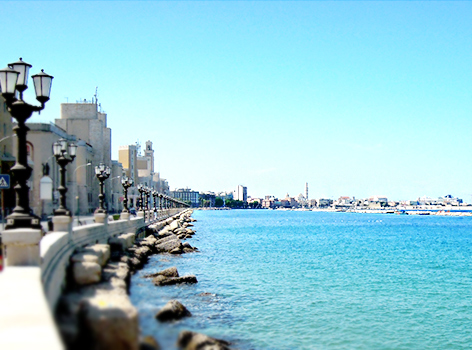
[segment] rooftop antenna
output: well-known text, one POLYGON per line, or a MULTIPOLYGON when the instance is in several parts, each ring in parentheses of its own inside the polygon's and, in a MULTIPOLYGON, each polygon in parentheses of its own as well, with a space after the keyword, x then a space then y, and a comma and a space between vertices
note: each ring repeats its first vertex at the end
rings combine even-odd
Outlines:
POLYGON ((95 96, 95 104, 98 105, 98 85, 96 88, 94 98, 95 96))

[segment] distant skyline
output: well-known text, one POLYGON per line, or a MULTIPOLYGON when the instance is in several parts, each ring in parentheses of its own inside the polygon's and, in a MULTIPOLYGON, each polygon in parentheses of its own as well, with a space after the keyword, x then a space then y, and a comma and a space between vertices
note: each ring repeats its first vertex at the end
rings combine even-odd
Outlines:
MULTIPOLYGON (((117 160, 118 146, 151 140, 155 147, 156 167, 172 188, 188 187, 201 191, 232 191, 240 184, 248 186, 248 195, 255 197, 304 194, 305 182, 309 183, 310 198, 348 196, 362 198, 380 194, 394 200, 453 195, 471 203, 472 158, 472 2, 282 1, 278 2, 180 1, 81 2, 1 1, 2 68, 20 57, 32 64, 31 75, 42 69, 54 76, 51 98, 41 115, 32 117, 29 122, 51 122, 60 117, 60 104, 92 98, 98 85, 98 97, 112 130, 112 158, 117 160)), ((26 95, 32 101, 32 87, 26 95)))

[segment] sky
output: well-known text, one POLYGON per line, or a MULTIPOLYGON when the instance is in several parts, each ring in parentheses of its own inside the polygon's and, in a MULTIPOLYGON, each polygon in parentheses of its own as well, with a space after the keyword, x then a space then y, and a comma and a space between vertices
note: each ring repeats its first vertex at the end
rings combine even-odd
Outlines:
MULTIPOLYGON (((43 70, 54 77, 51 98, 41 115, 33 115, 30 122, 51 122, 60 117, 60 104, 92 99, 98 86, 98 98, 112 131, 112 158, 118 159, 118 146, 151 140, 155 149, 156 169, 168 180, 171 189, 186 187, 200 191, 231 191, 241 184, 248 187, 248 195, 255 197, 270 195, 281 197, 303 194, 308 181, 310 198, 349 196, 359 198, 380 195, 396 200, 453 195, 472 202, 472 2, 330 1, 132 1, 124 2, 0 1, 3 67, 21 57, 32 66, 31 75, 43 70)), ((34 89, 30 88, 25 96, 34 102, 34 89)))

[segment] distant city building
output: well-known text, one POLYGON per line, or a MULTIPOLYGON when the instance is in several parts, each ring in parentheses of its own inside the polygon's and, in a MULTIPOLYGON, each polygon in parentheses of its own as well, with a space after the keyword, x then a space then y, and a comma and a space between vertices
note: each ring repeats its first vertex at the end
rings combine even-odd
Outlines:
POLYGON ((273 196, 265 196, 265 197, 262 201, 261 206, 264 208, 274 208, 275 206, 276 198, 273 196))
POLYGON ((233 193, 233 198, 234 200, 238 200, 243 202, 247 202, 247 187, 240 185, 239 184, 237 188, 233 193))
POLYGON ((134 182, 136 182, 138 178, 137 155, 137 149, 136 145, 128 145, 124 146, 119 146, 118 155, 118 160, 122 165, 126 176, 134 182))
POLYGON ((214 192, 207 191, 209 192, 200 192, 199 197, 200 195, 200 206, 209 207, 214 207, 215 205, 216 196, 214 192))
POLYGON ((331 199, 323 198, 319 198, 317 202, 317 206, 320 208, 325 208, 330 207, 333 203, 334 201, 331 199))
POLYGON ((170 196, 176 199, 178 199, 184 202, 190 202, 191 206, 194 207, 199 207, 200 203, 200 195, 198 191, 194 191, 188 188, 184 189, 183 188, 181 189, 177 189, 173 191, 170 191, 170 196))
MULTIPOLYGON (((61 114, 60 119, 55 119, 55 125, 70 135, 74 135, 77 140, 82 140, 88 145, 93 147, 88 159, 82 161, 78 159, 74 160, 73 166, 78 167, 88 162, 92 163, 85 172, 94 175, 94 167, 102 163, 111 167, 111 130, 107 125, 107 114, 100 111, 97 103, 85 101, 76 103, 65 103, 61 104, 61 114)), ((79 197, 85 195, 87 200, 80 199, 80 213, 92 213, 98 206, 99 181, 94 180, 89 187, 79 189, 79 197)), ((105 186, 106 207, 111 208, 111 190, 110 186, 105 186)), ((52 145, 50 143, 47 148, 51 149, 52 145)))
POLYGON ((287 193, 285 198, 280 200, 280 206, 286 208, 297 208, 299 207, 299 203, 294 197, 290 197, 288 193, 287 193))

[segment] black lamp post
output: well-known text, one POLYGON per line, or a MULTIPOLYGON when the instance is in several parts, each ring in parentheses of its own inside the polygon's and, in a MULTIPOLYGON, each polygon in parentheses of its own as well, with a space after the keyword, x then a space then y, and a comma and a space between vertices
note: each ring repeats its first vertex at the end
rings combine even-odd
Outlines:
POLYGON ((124 192, 123 207, 122 213, 129 213, 128 202, 128 188, 132 186, 133 185, 133 181, 126 176, 125 176, 123 177, 122 178, 122 184, 124 192))
POLYGON ((140 202, 139 209, 140 211, 144 211, 144 192, 145 190, 143 185, 141 184, 140 183, 137 187, 138 191, 140 194, 140 202))
POLYGON ((159 199, 159 210, 162 210, 162 201, 163 195, 159 193, 158 195, 159 199))
POLYGON ((148 187, 146 187, 146 210, 150 210, 151 193, 152 192, 150 188, 148 187))
POLYGON ((76 156, 77 146, 74 144, 68 144, 67 140, 63 139, 59 139, 53 146, 53 150, 56 161, 60 167, 60 172, 61 178, 60 185, 58 189, 60 196, 60 203, 59 208, 54 211, 54 216, 71 216, 71 212, 66 208, 66 194, 67 190, 66 185, 66 166, 73 161, 76 156))
POLYGON ((104 189, 104 181, 109 178, 110 174, 110 168, 102 163, 99 163, 101 164, 95 167, 95 172, 96 176, 100 183, 99 205, 99 208, 96 209, 94 213, 97 214, 105 214, 108 212, 107 211, 104 207, 104 203, 105 197, 103 189, 104 189))
POLYGON ((11 215, 7 216, 7 223, 4 229, 30 228, 41 229, 40 218, 32 213, 29 203, 29 188, 26 183, 32 173, 32 169, 27 162, 27 143, 26 136, 29 129, 25 124, 26 120, 30 118, 33 112, 38 112, 44 109, 46 103, 49 99, 52 81, 53 77, 47 74, 42 70, 39 74, 32 76, 35 88, 36 98, 41 104, 41 106, 30 105, 23 100, 23 93, 27 88, 29 70, 32 66, 21 59, 17 62, 9 64, 7 68, 0 70, 0 86, 2 95, 6 101, 6 105, 12 117, 16 119, 18 125, 13 128, 18 138, 16 163, 11 169, 13 179, 16 184, 14 187, 16 192, 16 205, 11 215))
POLYGON ((157 202, 158 194, 157 190, 154 190, 152 194, 153 194, 154 200, 154 211, 156 212, 158 211, 157 202))

